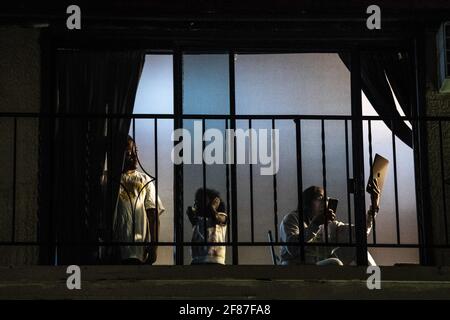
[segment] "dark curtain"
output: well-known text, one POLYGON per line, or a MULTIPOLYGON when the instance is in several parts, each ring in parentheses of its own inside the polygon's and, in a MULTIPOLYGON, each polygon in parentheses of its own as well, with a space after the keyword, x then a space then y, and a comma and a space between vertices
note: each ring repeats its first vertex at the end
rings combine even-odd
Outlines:
MULTIPOLYGON (((399 104, 406 116, 411 116, 411 103, 410 99, 412 70, 413 65, 410 57, 407 52, 392 52, 361 52, 361 83, 363 91, 378 114, 389 128, 393 129, 394 134, 406 144, 412 148, 412 130, 406 125, 404 121, 396 120, 400 115, 395 105, 395 102, 389 84, 390 84, 399 104)), ((340 54, 341 59, 350 71, 350 56, 345 54, 340 54)))
MULTIPOLYGON (((78 51, 58 51, 57 56, 57 112, 66 115, 57 120, 55 131, 54 188, 53 192, 54 196, 53 222, 56 229, 56 240, 61 243, 75 243, 88 241, 109 240, 113 213, 118 191, 118 183, 121 172, 126 141, 130 125, 130 117, 125 118, 107 117, 108 114, 119 114, 132 115, 135 96, 145 57, 143 52, 100 52, 78 51), (104 177, 105 160, 107 157, 108 179, 104 177), (76 114, 89 116, 72 116, 76 114)), ((98 246, 93 245, 89 247, 72 245, 58 247, 57 254, 58 264, 84 263, 98 263, 98 246)))

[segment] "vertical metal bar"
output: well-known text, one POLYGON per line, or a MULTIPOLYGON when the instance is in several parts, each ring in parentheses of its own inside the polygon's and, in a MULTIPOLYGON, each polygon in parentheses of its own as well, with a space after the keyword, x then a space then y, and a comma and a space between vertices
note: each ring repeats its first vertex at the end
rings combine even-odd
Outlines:
MULTIPOLYGON (((346 160, 346 171, 347 183, 346 187, 348 211, 348 222, 350 226, 352 225, 351 210, 350 196, 349 187, 350 176, 349 163, 349 151, 348 130, 348 120, 345 120, 345 140, 346 160)), ((353 241, 352 236, 353 238, 352 232, 352 228, 349 228, 349 242, 351 245, 353 241)))
POLYGON ((55 134, 57 130, 57 125, 55 115, 58 104, 58 74, 56 66, 59 60, 56 54, 55 46, 51 39, 52 37, 46 32, 42 32, 41 39, 42 58, 41 87, 42 96, 41 103, 41 109, 42 113, 49 113, 50 117, 40 117, 39 122, 39 129, 42 143, 38 144, 42 149, 40 153, 40 157, 41 165, 39 170, 40 175, 39 200, 41 202, 38 209, 39 219, 39 241, 42 241, 39 247, 39 264, 55 265, 56 241, 54 219, 55 214, 54 205, 55 194, 54 181, 54 172, 56 164, 54 155, 55 143, 55 134))
MULTIPOLYGON (((92 226, 91 224, 92 222, 90 215, 90 177, 91 155, 90 145, 91 125, 91 120, 88 116, 86 119, 85 150, 85 156, 84 179, 84 215, 81 216, 79 222, 79 228, 81 236, 79 235, 82 241, 84 231, 88 242, 92 240, 90 230, 92 226)), ((85 247, 81 246, 77 249, 81 252, 79 256, 83 257, 83 250, 91 250, 91 247, 85 247)))
POLYGON ((249 142, 249 151, 250 149, 249 155, 249 159, 250 163, 249 167, 250 173, 249 171, 250 179, 250 204, 251 224, 251 241, 253 244, 254 240, 254 209, 253 178, 253 167, 252 160, 253 162, 252 155, 253 142, 252 129, 252 119, 249 119, 249 131, 250 137, 249 142))
POLYGON ((297 209, 299 225, 299 232, 300 254, 302 264, 305 260, 304 230, 304 222, 303 199, 303 188, 302 165, 302 157, 301 134, 301 120, 299 119, 295 121, 296 127, 296 160, 297 168, 296 166, 297 172, 297 191, 298 205, 297 209))
MULTIPOLYGON (((226 162, 226 193, 227 213, 228 218, 227 229, 227 242, 229 243, 231 239, 230 238, 230 218, 231 220, 230 213, 230 181, 229 177, 230 173, 230 164, 226 162)), ((225 119, 225 159, 228 159, 228 153, 227 155, 228 147, 227 132, 229 127, 228 123, 228 119, 225 119)))
MULTIPOLYGON (((373 159, 372 140, 372 132, 371 121, 369 118, 368 123, 368 134, 369 154, 369 169, 370 181, 373 181, 373 172, 372 168, 373 164, 373 159)), ((375 219, 373 215, 371 215, 372 222, 373 228, 372 226, 373 243, 376 244, 376 228, 375 219)))
POLYGON ((431 215, 431 202, 428 156, 427 122, 420 118, 426 115, 426 101, 425 94, 426 90, 425 79, 426 70, 425 66, 426 54, 425 43, 426 36, 424 31, 417 32, 411 49, 414 61, 411 65, 413 69, 414 76, 409 79, 410 87, 414 89, 410 91, 410 95, 412 104, 410 115, 419 119, 413 122, 413 147, 415 167, 415 172, 417 208, 417 222, 420 248, 419 247, 420 261, 421 265, 432 265, 434 260, 432 247, 433 243, 432 228, 433 223, 431 215))
MULTIPOLYGON (((107 198, 108 186, 108 159, 109 155, 108 146, 108 120, 107 116, 108 112, 108 104, 105 104, 105 111, 104 118, 102 118, 103 126, 103 138, 101 144, 104 149, 102 174, 101 191, 101 200, 100 237, 100 241, 111 241, 110 237, 108 236, 109 228, 109 215, 107 198)), ((107 255, 110 250, 106 247, 99 246, 99 251, 100 263, 107 261, 109 257, 107 255)), ((115 219, 113 215, 112 220, 115 219)))
POLYGON ((357 265, 368 265, 367 250, 367 240, 366 223, 365 200, 364 171, 363 137, 362 114, 361 78, 360 59, 360 51, 355 47, 351 52, 351 88, 352 120, 352 140, 353 144, 352 151, 353 175, 355 183, 354 203, 355 213, 356 242, 357 246, 357 265))
MULTIPOLYGON (((158 122, 157 118, 154 118, 154 151, 155 175, 155 179, 154 183, 155 187, 155 205, 156 215, 155 224, 158 220, 159 216, 158 186, 159 182, 158 177, 158 122)), ((155 245, 157 245, 159 241, 159 227, 157 223, 155 229, 155 233, 156 243, 155 245)))
POLYGON ((396 146, 395 129, 395 121, 393 120, 392 119, 391 124, 392 141, 393 153, 393 158, 394 180, 394 192, 395 206, 396 222, 397 244, 401 244, 400 237, 400 228, 399 213, 398 192, 398 187, 397 166, 396 146))
MULTIPOLYGON (((277 243, 279 238, 278 235, 278 216, 277 211, 278 213, 277 184, 277 175, 275 172, 273 175, 273 186, 274 206, 274 220, 275 236, 275 240, 277 243)), ((276 161, 277 157, 275 153, 276 148, 275 147, 275 143, 276 143, 274 138, 275 126, 275 120, 276 119, 272 118, 272 135, 271 133, 272 141, 272 153, 273 161, 276 161)))
POLYGON ((40 258, 40 264, 50 265, 54 264, 55 258, 55 243, 53 217, 54 186, 53 179, 53 172, 55 167, 53 153, 55 140, 54 142, 55 124, 56 120, 53 116, 46 119, 40 119, 40 131, 42 131, 42 140, 43 144, 40 146, 43 148, 41 152, 42 156, 42 171, 40 172, 42 181, 39 192, 39 198, 42 199, 42 204, 39 208, 42 212, 39 225, 39 240, 46 244, 40 246, 40 254, 43 254, 40 258))
POLYGON ((277 265, 277 256, 276 256, 273 244, 273 240, 271 231, 269 229, 268 233, 268 237, 269 243, 272 245, 270 246, 272 261, 273 265, 277 265))
MULTIPOLYGON (((115 208, 113 204, 113 187, 114 185, 112 179, 113 175, 112 174, 114 157, 112 155, 113 146, 112 127, 112 120, 110 116, 109 117, 110 112, 110 108, 108 108, 107 128, 108 140, 108 146, 107 169, 107 188, 108 186, 107 195, 107 201, 109 208, 109 217, 114 217, 108 220, 110 232, 109 239, 110 240, 114 239, 114 224, 115 208)), ((120 185, 121 176, 119 178, 119 189, 120 185)))
POLYGON ((12 196, 13 200, 12 209, 12 242, 15 242, 15 233, 16 211, 16 194, 17 172, 17 117, 14 117, 13 138, 13 181, 12 196))
MULTIPOLYGON (((49 199, 49 231, 48 240, 50 244, 49 251, 50 259, 49 264, 56 264, 56 258, 57 248, 56 244, 57 236, 57 231, 55 227, 54 200, 55 189, 55 185, 54 180, 55 176, 54 172, 55 168, 55 147, 56 119, 55 117, 51 117, 51 126, 49 135, 50 139, 49 150, 50 157, 49 172, 49 184, 51 192, 49 199)), ((54 114, 54 111, 51 112, 54 114)))
POLYGON ((51 192, 49 202, 49 241, 51 245, 49 248, 50 252, 51 264, 57 264, 57 247, 58 231, 56 221, 57 223, 57 213, 55 213, 55 205, 56 201, 54 200, 55 190, 55 165, 57 165, 56 156, 57 145, 56 134, 62 122, 56 120, 55 114, 58 108, 59 110, 59 96, 58 92, 59 88, 57 67, 58 63, 55 44, 50 40, 51 43, 50 48, 50 74, 51 72, 50 81, 50 87, 52 87, 52 92, 50 93, 51 99, 51 125, 49 134, 50 140, 49 151, 50 155, 49 174, 49 185, 51 192))
MULTIPOLYGON (((39 247, 39 264, 50 265, 54 259, 54 250, 52 247, 53 240, 52 219, 52 208, 53 191, 51 179, 53 167, 52 163, 51 154, 55 124, 55 119, 52 117, 39 117, 39 161, 38 210, 37 214, 39 219, 37 240, 40 242, 39 247)), ((42 31, 41 36, 41 96, 41 112, 51 114, 54 112, 57 89, 55 67, 56 61, 55 52, 48 33, 42 31)))
MULTIPOLYGON (((324 119, 321 119, 321 140, 322 162, 322 177, 323 181, 324 197, 325 204, 326 204, 327 196, 327 191, 326 170, 326 156, 325 135, 325 126, 324 119)), ((324 205, 324 209, 325 221, 324 227, 325 243, 328 243, 328 230, 327 209, 327 205, 324 205)))
MULTIPOLYGON (((202 140, 202 186, 203 190, 202 197, 202 203, 203 201, 202 208, 204 209, 203 216, 203 231, 204 239, 205 243, 208 242, 207 226, 208 219, 209 220, 213 217, 209 217, 206 215, 207 211, 207 204, 208 206, 207 200, 213 200, 211 199, 207 199, 206 196, 206 164, 203 157, 205 148, 205 142, 203 138, 202 140)), ((202 118, 202 137, 204 137, 206 123, 205 118, 202 118)))
POLYGON ((445 237, 446 245, 449 245, 448 225, 447 216, 446 190, 445 181, 445 169, 444 160, 443 143, 442 122, 441 120, 438 121, 439 131, 439 142, 440 164, 441 173, 442 193, 442 200, 444 219, 444 223, 445 237))
MULTIPOLYGON (((233 162, 231 166, 231 181, 232 215, 232 261, 234 265, 237 265, 239 260, 238 247, 238 223, 237 200, 237 181, 236 158, 236 138, 233 133, 233 162)), ((230 101, 230 114, 232 117, 230 122, 230 126, 234 133, 236 127, 236 119, 232 116, 236 116, 235 101, 235 67, 234 52, 231 51, 229 54, 229 79, 230 101)))
MULTIPOLYGON (((175 263, 178 265, 184 265, 184 248, 183 244, 184 236, 183 198, 183 164, 174 164, 174 179, 173 183, 174 187, 174 197, 173 201, 174 211, 174 229, 176 246, 175 249, 175 263)), ((181 51, 178 47, 174 53, 173 59, 174 63, 173 72, 174 98, 174 130, 178 129, 183 127, 183 121, 182 116, 183 112, 182 89, 182 55, 181 51)), ((174 146, 178 143, 174 142, 174 146)))
MULTIPOLYGON (((136 238, 135 234, 136 226, 136 206, 135 208, 134 203, 130 203, 132 212, 132 236, 133 234, 132 242, 135 242, 135 238, 136 238), (134 206, 134 209, 133 207, 134 206)), ((134 146, 136 153, 137 144, 136 146, 135 128, 135 119, 133 116, 132 122, 133 126, 133 130, 132 135, 133 133, 134 146)), ((137 191, 140 192, 140 191, 141 190, 137 191)))
MULTIPOLYGON (((62 215, 59 211, 60 207, 60 202, 56 201, 56 207, 57 211, 54 217, 54 222, 56 230, 55 261, 55 265, 59 265, 59 261, 65 258, 59 259, 67 254, 64 248, 64 236, 64 232, 68 232, 69 228, 67 225, 67 220, 70 219, 69 223, 71 227, 73 224, 73 213, 68 219, 66 215, 62 215)), ((67 136, 67 124, 71 120, 67 118, 63 118, 61 122, 61 132, 58 143, 57 148, 54 150, 56 151, 64 145, 68 141, 65 141, 67 136)), ((67 170, 67 165, 66 154, 65 152, 59 156, 59 165, 60 165, 58 169, 64 172, 67 170)), ((65 194, 67 186, 64 184, 61 186, 55 184, 55 188, 62 188, 62 194, 65 194)), ((58 181, 57 179, 54 180, 58 181)))
MULTIPOLYGON (((64 227, 62 231, 63 233, 67 233, 69 236, 64 237, 62 234, 61 238, 65 238, 60 241, 61 254, 61 263, 67 259, 67 254, 69 254, 69 257, 75 259, 79 261, 79 246, 71 247, 67 246, 67 242, 73 241, 76 236, 76 224, 79 217, 72 213, 71 213, 67 219, 67 215, 62 215, 60 219, 65 221, 63 223, 64 227), (73 252, 69 252, 70 249, 74 251, 73 252)), ((69 125, 65 132, 71 132, 71 130, 80 130, 80 128, 83 128, 82 123, 82 118, 74 119, 68 118, 69 125)), ((70 158, 66 156, 64 163, 64 171, 69 170, 71 162, 66 159, 70 158)), ((72 189, 69 185, 64 185, 64 190, 63 194, 66 194, 67 191, 72 189)), ((81 147, 82 143, 80 143, 80 146, 77 146, 77 150, 81 156, 82 152, 81 147)), ((81 132, 77 132, 76 133, 81 135, 81 132)), ((82 167, 80 164, 80 170, 82 167)), ((70 137, 68 140, 70 141, 70 137)), ((66 137, 66 135, 63 136, 66 137)))

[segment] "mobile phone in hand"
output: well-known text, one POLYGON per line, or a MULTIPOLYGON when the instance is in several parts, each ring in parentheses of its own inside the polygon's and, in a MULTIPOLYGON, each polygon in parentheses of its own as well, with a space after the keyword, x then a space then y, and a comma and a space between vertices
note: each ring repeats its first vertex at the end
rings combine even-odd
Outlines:
POLYGON ((328 209, 334 210, 332 211, 335 212, 336 212, 338 204, 338 199, 333 198, 329 198, 328 203, 328 209))

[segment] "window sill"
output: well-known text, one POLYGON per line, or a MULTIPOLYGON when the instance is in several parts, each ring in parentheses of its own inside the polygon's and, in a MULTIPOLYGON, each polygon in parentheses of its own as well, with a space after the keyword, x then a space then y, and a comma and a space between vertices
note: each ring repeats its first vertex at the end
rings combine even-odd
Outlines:
POLYGON ((68 290, 66 286, 66 267, 62 266, 55 267, 47 266, 0 267, 0 299, 96 299, 100 298, 145 299, 203 298, 208 299, 321 299, 346 298, 364 299, 381 298, 404 299, 409 298, 448 299, 450 290, 450 267, 409 266, 381 267, 381 285, 383 290, 368 290, 366 282, 369 275, 364 267, 341 267, 291 266, 287 267, 277 266, 98 266, 85 266, 81 268, 81 290, 68 290))

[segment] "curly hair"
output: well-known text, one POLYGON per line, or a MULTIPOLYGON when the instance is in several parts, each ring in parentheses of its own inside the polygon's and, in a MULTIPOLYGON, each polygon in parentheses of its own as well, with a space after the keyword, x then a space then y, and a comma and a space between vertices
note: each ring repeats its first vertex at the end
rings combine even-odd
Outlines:
POLYGON ((218 210, 220 212, 226 212, 226 207, 224 201, 221 199, 220 194, 217 190, 205 188, 205 192, 204 193, 203 188, 198 188, 195 194, 195 203, 201 207, 206 207, 212 200, 216 198, 216 197, 220 199, 220 204, 218 210), (202 206, 203 202, 206 205, 202 206), (205 200, 204 198, 205 195, 205 200))

